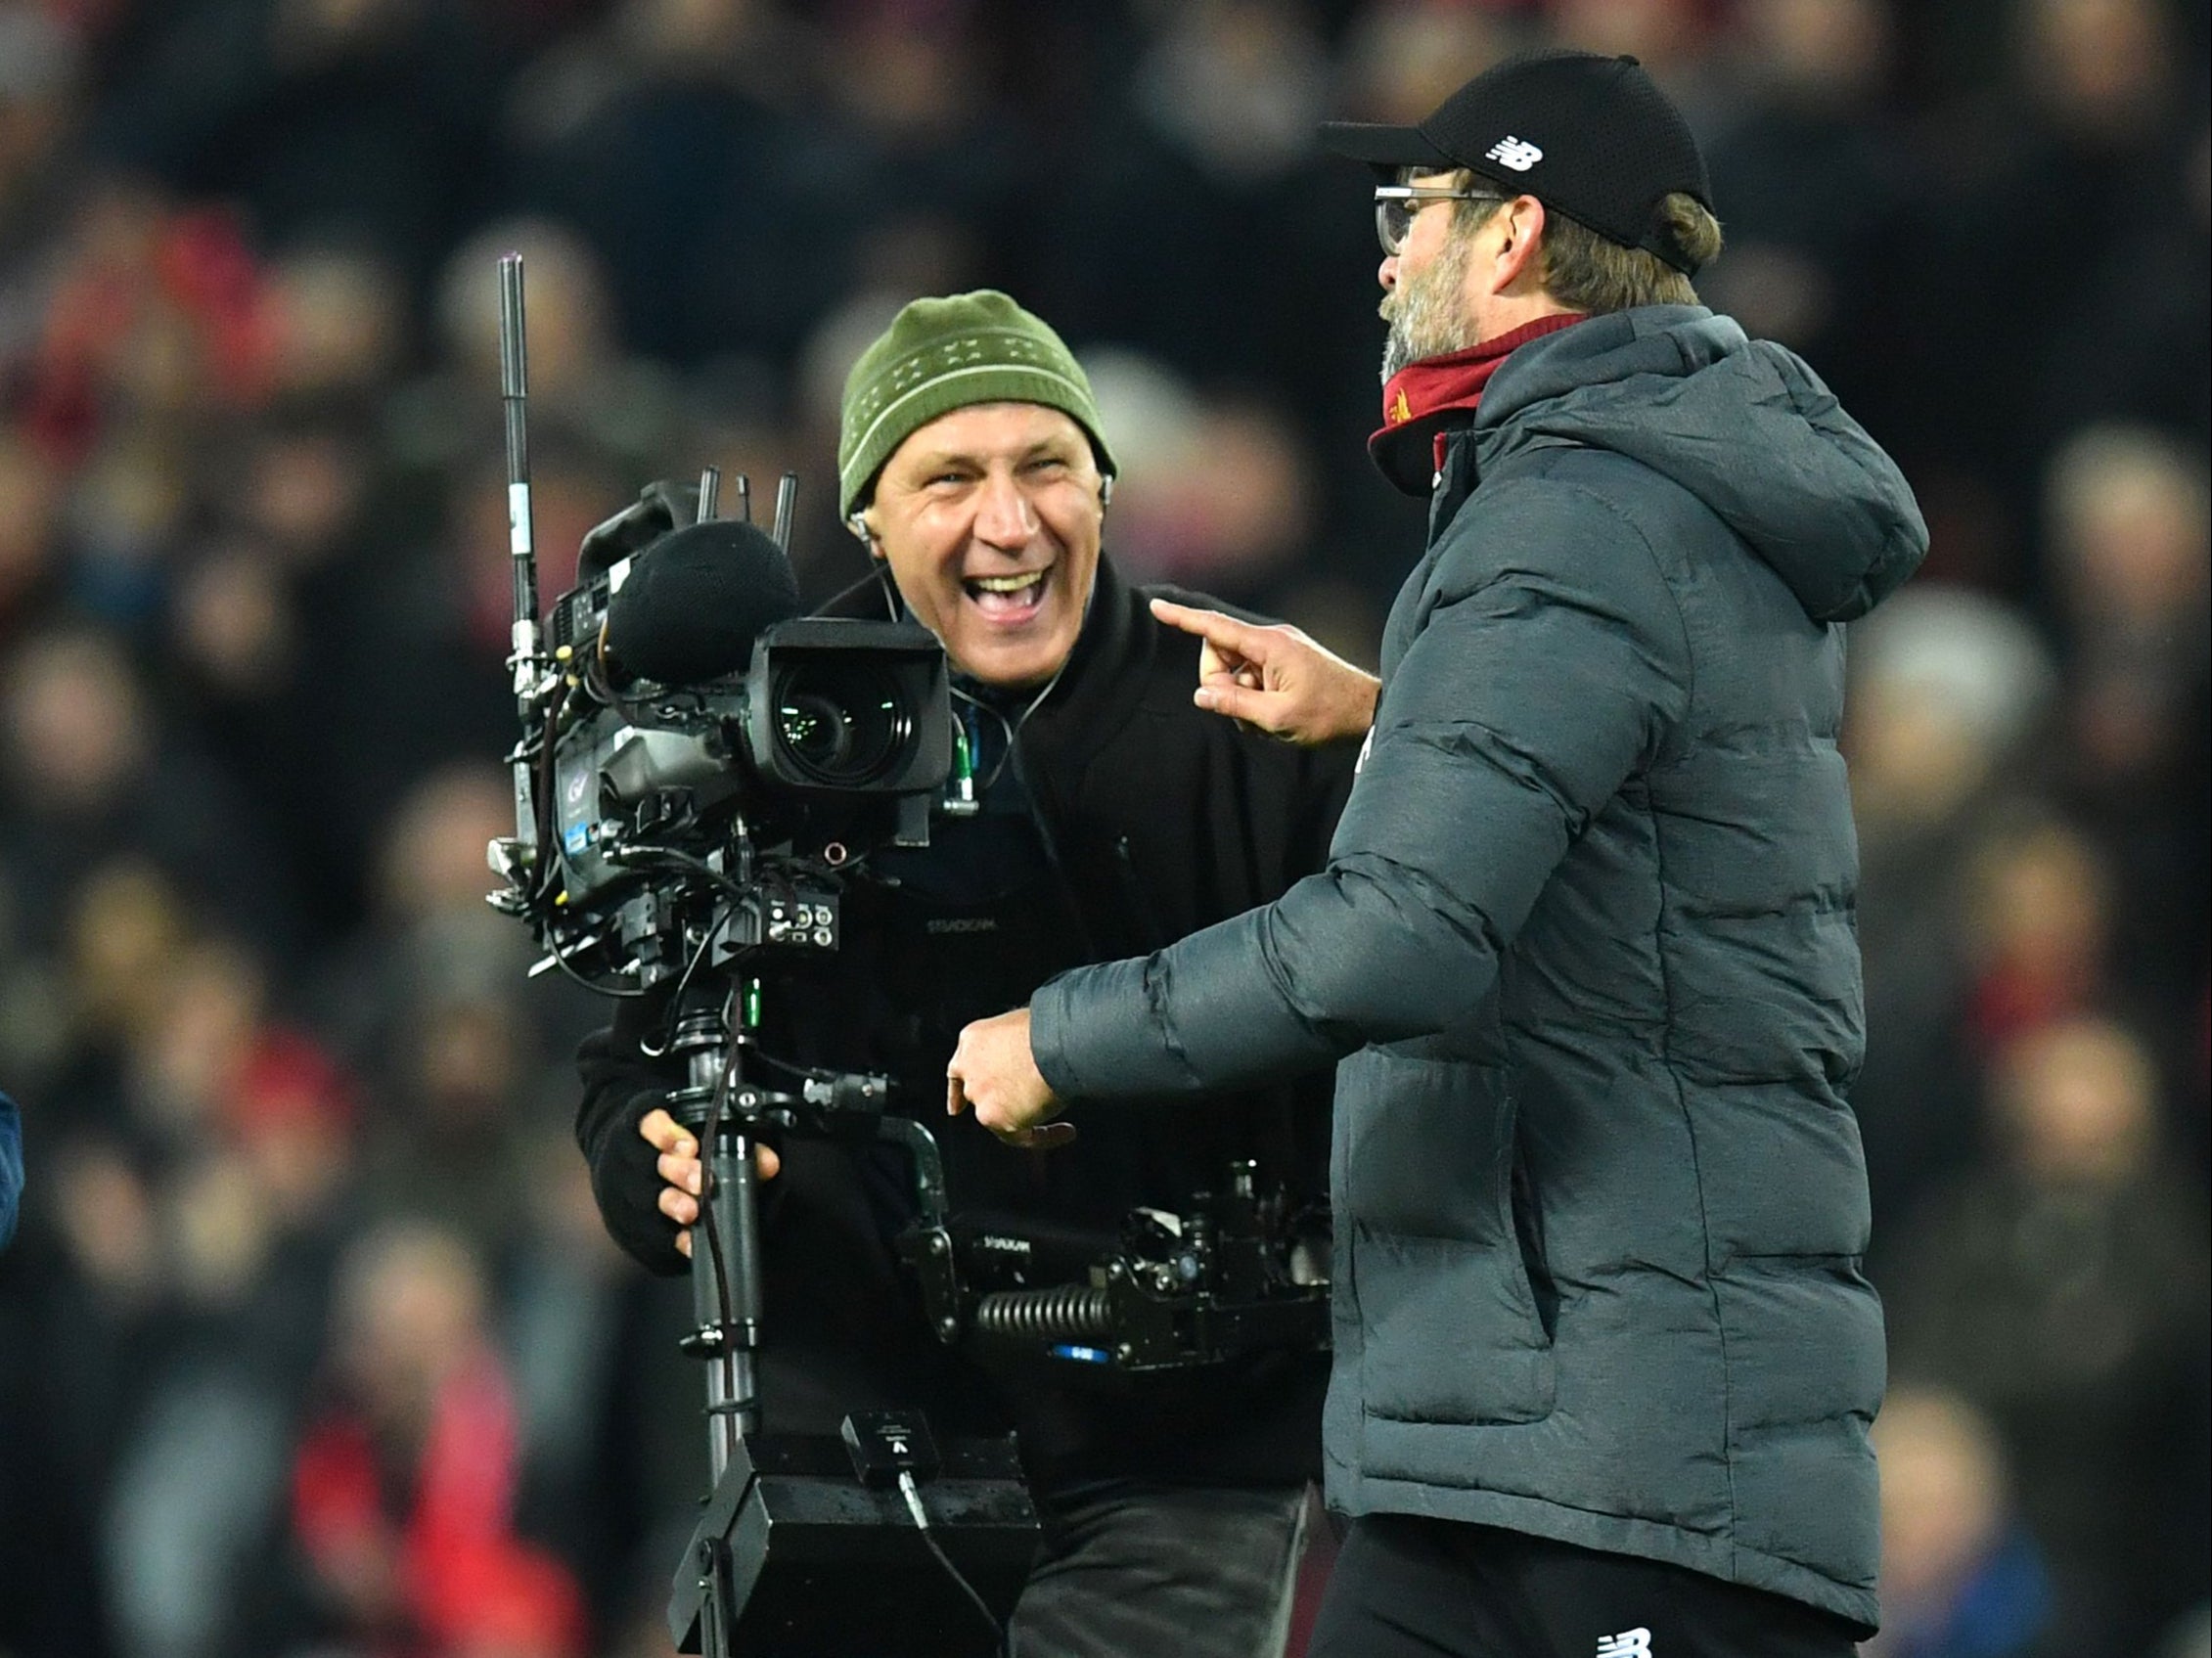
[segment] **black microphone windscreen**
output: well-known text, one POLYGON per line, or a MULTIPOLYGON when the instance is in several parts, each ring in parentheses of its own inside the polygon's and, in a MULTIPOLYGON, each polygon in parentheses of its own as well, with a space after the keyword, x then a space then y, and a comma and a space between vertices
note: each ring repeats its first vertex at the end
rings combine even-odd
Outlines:
POLYGON ((637 554, 621 586, 609 597, 603 637, 610 676, 617 684, 641 677, 665 685, 695 684, 739 672, 746 665, 755 636, 765 627, 800 613, 796 582, 787 556, 765 532, 744 521, 719 519, 673 529, 637 554))

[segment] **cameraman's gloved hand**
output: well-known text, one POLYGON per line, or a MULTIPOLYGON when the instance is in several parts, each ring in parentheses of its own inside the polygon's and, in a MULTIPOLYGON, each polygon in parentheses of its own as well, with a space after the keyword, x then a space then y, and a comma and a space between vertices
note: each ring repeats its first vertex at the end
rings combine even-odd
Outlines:
POLYGON ((671 1277, 687 1271, 686 1252, 678 1247, 679 1229, 657 1206, 664 1185, 657 1168, 658 1152, 641 1134, 642 1119, 655 1114, 669 1121, 659 1089, 634 1093, 587 1150, 593 1194, 607 1230, 623 1250, 654 1273, 671 1277))
MULTIPOLYGON (((693 1253, 691 1228, 698 1224, 704 1169, 696 1138, 661 1107, 649 1110, 638 1123, 638 1136, 657 1153, 654 1167, 662 1184, 655 1198, 659 1212, 682 1230, 675 1236, 675 1248, 688 1259, 693 1253)), ((763 1181, 774 1178, 780 1169, 780 1157, 770 1145, 754 1144, 755 1173, 763 1181)))
MULTIPOLYGON (((703 1170, 696 1137, 668 1113, 658 1089, 634 1094, 589 1163, 594 1196, 609 1232, 625 1251, 649 1269, 665 1277, 684 1273, 692 1250, 690 1228, 697 1224, 703 1170)), ((763 1144, 755 1144, 755 1171, 761 1180, 774 1179, 781 1167, 777 1152, 763 1144)))
POLYGON ((589 579, 617 561, 636 553, 678 526, 695 523, 698 514, 699 491, 696 484, 656 479, 641 489, 639 500, 587 532, 579 547, 578 580, 589 579))

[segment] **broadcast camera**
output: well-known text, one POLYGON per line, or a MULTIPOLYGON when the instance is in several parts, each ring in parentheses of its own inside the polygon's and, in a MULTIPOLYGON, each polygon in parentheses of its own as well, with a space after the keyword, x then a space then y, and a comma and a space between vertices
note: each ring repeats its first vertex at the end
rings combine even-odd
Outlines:
POLYGON ((740 519, 670 523, 665 498, 650 499, 600 528, 586 544, 582 584, 551 607, 550 671, 529 693, 524 738, 513 754, 519 800, 532 803, 516 841, 497 844, 493 858, 510 884, 495 902, 532 926, 553 964, 604 989, 643 991, 687 968, 718 969, 760 947, 825 951, 836 948, 835 871, 879 843, 926 844, 929 802, 949 773, 953 748, 943 650, 926 631, 910 625, 803 618, 782 541, 740 519), (595 569, 594 555, 637 545, 595 569))

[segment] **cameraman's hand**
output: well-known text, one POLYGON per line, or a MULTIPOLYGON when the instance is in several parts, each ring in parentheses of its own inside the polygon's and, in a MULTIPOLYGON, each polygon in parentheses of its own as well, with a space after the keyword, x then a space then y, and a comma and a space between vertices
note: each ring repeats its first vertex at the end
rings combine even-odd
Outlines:
MULTIPOLYGON (((656 1200, 661 1213, 682 1228, 675 1245, 687 1258, 694 1253, 690 1229, 698 1223, 704 1171, 696 1138, 663 1108, 654 1108, 639 1121, 639 1135, 657 1150, 656 1170, 665 1184, 656 1200)), ((780 1160, 773 1148, 757 1143, 754 1148, 755 1169, 759 1180, 773 1179, 780 1171, 780 1160)))
POLYGON ((1283 624, 1260 627, 1222 613, 1152 599, 1150 607, 1157 619, 1202 640, 1196 704, 1296 744, 1308 746, 1363 738, 1372 725, 1380 681, 1329 651, 1297 628, 1283 624))
POLYGON ((1065 1107, 1036 1068, 1030 1046, 1030 1013, 1025 1008, 969 1024, 963 1031, 948 1069, 947 1111, 955 1116, 971 1104, 977 1121, 1008 1143, 1027 1148, 1047 1148, 1074 1139, 1074 1125, 1050 1121, 1065 1107))

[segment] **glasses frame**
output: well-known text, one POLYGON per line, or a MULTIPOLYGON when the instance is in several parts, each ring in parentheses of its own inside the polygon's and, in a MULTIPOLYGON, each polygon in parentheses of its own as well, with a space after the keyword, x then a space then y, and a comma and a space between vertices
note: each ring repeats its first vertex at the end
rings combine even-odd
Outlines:
POLYGON ((1491 191, 1471 189, 1462 190, 1439 186, 1383 185, 1374 188, 1377 238, 1386 255, 1395 257, 1401 252, 1415 217, 1424 206, 1440 202, 1491 201, 1501 203, 1510 199, 1491 191))

